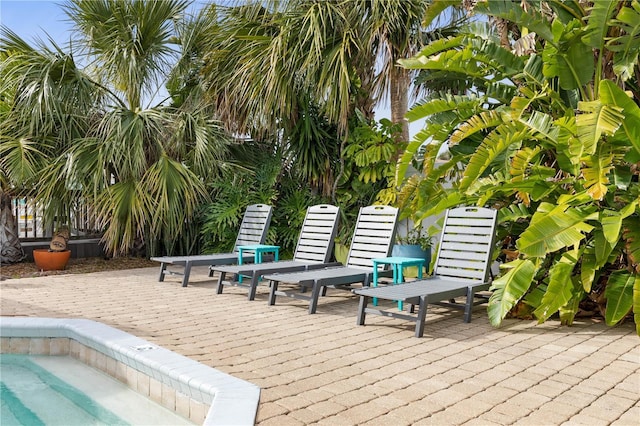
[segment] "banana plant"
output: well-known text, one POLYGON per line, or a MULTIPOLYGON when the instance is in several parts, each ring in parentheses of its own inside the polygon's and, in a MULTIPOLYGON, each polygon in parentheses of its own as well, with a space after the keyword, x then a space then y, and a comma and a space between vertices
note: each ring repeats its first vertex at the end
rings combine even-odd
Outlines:
POLYGON ((597 2, 587 10, 578 2, 549 1, 543 10, 539 2, 479 1, 474 12, 508 21, 513 31, 509 34, 510 46, 504 46, 494 28, 480 20, 455 37, 429 44, 418 56, 401 62, 403 66, 427 73, 447 69, 468 83, 465 94, 439 93, 419 103, 406 115, 410 121, 425 119, 425 126, 408 146, 398 163, 395 180, 403 183, 398 192, 398 201, 411 208, 415 221, 462 204, 485 205, 500 209, 498 241, 511 254, 494 283, 488 309, 490 322, 498 327, 503 319, 517 311, 535 316, 541 323, 556 315, 563 324, 571 324, 583 303, 596 301, 609 325, 617 324, 632 313, 640 336, 640 226, 640 167, 640 71, 637 60, 640 49, 640 5, 639 1, 597 2), (410 165, 418 166, 419 175, 406 175, 410 165))

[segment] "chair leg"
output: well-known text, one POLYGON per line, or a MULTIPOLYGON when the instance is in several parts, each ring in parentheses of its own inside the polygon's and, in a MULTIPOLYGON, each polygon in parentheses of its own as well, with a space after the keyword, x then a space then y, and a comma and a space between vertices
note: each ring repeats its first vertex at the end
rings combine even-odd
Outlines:
POLYGON ((318 282, 313 282, 312 294, 310 299, 309 310, 309 314, 315 314, 316 312, 319 297, 321 292, 326 293, 326 287, 322 285, 322 284, 318 282))
POLYGON ((277 291, 278 285, 278 281, 271 281, 270 284, 270 292, 268 301, 268 305, 275 305, 276 296, 275 292, 277 291))
POLYGON ((222 271, 221 271, 219 276, 216 290, 217 294, 222 294, 223 292, 224 285, 223 281, 225 277, 226 273, 222 271))
POLYGON ((158 280, 159 282, 163 282, 165 277, 165 271, 167 266, 166 263, 162 262, 161 261, 160 271, 158 280))
POLYGON ((260 276, 260 274, 254 274, 251 276, 251 280, 249 286, 248 299, 249 301, 253 301, 255 299, 257 288, 259 282, 260 276))
POLYGON ((472 313, 474 297, 474 292, 473 287, 468 287, 467 290, 467 294, 466 303, 464 311, 464 322, 467 323, 471 322, 472 313))
POLYGON ((182 283, 182 287, 187 287, 189 279, 191 269, 192 265, 191 262, 186 262, 184 270, 184 274, 182 283))
POLYGON ((365 310, 367 306, 368 302, 368 297, 366 296, 361 295, 360 297, 358 311, 357 321, 357 325, 365 325, 365 319, 366 315, 365 310))
POLYGON ((425 325, 425 321, 428 303, 427 296, 420 296, 420 302, 417 316, 416 320, 415 335, 418 338, 423 336, 424 329, 425 325))

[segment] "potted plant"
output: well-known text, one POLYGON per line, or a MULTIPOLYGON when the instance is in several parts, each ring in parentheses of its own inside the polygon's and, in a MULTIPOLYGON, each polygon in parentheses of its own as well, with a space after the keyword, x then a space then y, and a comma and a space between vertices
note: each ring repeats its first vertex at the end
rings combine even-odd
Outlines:
MULTIPOLYGON (((433 239, 421 225, 408 230, 406 235, 397 237, 396 242, 392 250, 392 256, 395 257, 421 258, 425 259, 425 266, 428 271, 431 258, 431 250, 433 243, 433 239)), ((405 272, 404 276, 417 276, 417 272, 416 268, 407 268, 407 272, 405 272)))
POLYGON ((34 249, 33 252, 34 261, 36 265, 41 271, 58 270, 64 270, 72 252, 66 247, 70 236, 70 233, 68 227, 62 225, 54 234, 48 249, 34 249))

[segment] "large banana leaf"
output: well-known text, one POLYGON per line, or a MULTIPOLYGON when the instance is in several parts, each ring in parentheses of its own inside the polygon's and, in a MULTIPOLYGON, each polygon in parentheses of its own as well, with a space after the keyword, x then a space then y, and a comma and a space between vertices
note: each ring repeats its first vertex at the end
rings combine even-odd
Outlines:
POLYGON ((605 292, 605 296, 607 299, 605 317, 606 325, 613 325, 617 323, 627 315, 631 311, 634 297, 634 288, 640 285, 640 275, 632 274, 625 270, 621 270, 612 272, 609 278, 605 292))
POLYGON ((592 286, 595 281, 597 276, 596 272, 603 266, 597 262, 596 257, 595 238, 594 238, 585 245, 581 260, 580 281, 585 292, 590 293, 592 286))
POLYGON ((608 49, 616 52, 614 56, 614 71, 624 82, 634 75, 634 68, 638 67, 638 58, 640 51, 640 2, 634 0, 631 4, 632 8, 626 7, 622 7, 615 19, 611 21, 612 25, 618 26, 621 30, 617 36, 609 39, 607 45, 608 49))
POLYGON ((580 284, 576 276, 571 276, 572 286, 572 296, 570 300, 564 305, 559 309, 559 315, 561 324, 566 325, 571 325, 579 309, 579 305, 580 301, 584 298, 585 293, 580 284))
POLYGON ((530 136, 530 132, 527 129, 517 130, 513 126, 503 125, 498 127, 486 137, 480 146, 472 156, 465 171, 464 176, 460 184, 460 189, 465 190, 484 173, 487 168, 506 150, 510 147, 521 142, 530 136))
POLYGON ((534 32, 547 41, 553 41, 553 35, 546 19, 537 8, 532 8, 526 11, 520 6, 520 2, 514 2, 507 0, 487 0, 477 3, 476 10, 490 14, 518 24, 522 27, 525 27, 534 32))
POLYGON ((476 52, 475 59, 483 62, 488 65, 497 73, 506 73, 510 75, 516 72, 520 72, 524 68, 524 63, 523 59, 515 54, 510 50, 506 49, 497 43, 493 42, 493 39, 481 39, 478 36, 470 41, 476 52))
POLYGON ((428 7, 423 20, 422 25, 426 28, 439 16, 448 8, 451 7, 458 6, 460 2, 457 0, 434 0, 428 7))
POLYGON ((484 100, 482 99, 471 96, 465 96, 445 95, 441 98, 437 99, 432 99, 426 102, 419 102, 414 105, 411 110, 405 115, 406 119, 412 122, 423 119, 432 115, 450 111, 456 111, 457 113, 466 109, 473 111, 483 104, 484 100))
POLYGON ((592 48, 603 50, 609 28, 609 20, 612 18, 618 7, 617 1, 596 1, 591 9, 588 22, 584 30, 585 33, 581 40, 592 48))
POLYGON ((458 36, 456 37, 452 37, 436 40, 432 42, 427 46, 421 50, 419 54, 412 58, 406 59, 401 59, 398 61, 402 67, 409 69, 423 69, 425 65, 430 59, 431 56, 436 55, 441 52, 456 48, 462 45, 466 41, 466 36, 458 36))
POLYGON ((577 128, 575 117, 563 117, 555 121, 554 125, 559 129, 556 147, 556 151, 558 164, 562 170, 575 176, 579 174, 579 168, 583 154, 584 146, 576 136, 577 128))
POLYGON ((525 205, 521 203, 508 205, 499 210, 498 218, 499 223, 510 222, 515 222, 521 219, 527 219, 531 217, 531 213, 525 205))
POLYGON ((557 51, 557 58, 559 83, 562 89, 568 90, 580 88, 589 82, 593 77, 594 66, 592 48, 586 45, 576 36, 568 42, 564 49, 557 51))
POLYGON ((625 250, 630 261, 630 264, 634 265, 635 271, 640 274, 640 218, 636 217, 632 217, 624 221, 624 226, 623 237, 625 245, 625 250))
POLYGON ((596 265, 597 268, 601 268, 607 263, 615 245, 610 242, 605 238, 605 234, 600 229, 596 229, 593 233, 594 249, 596 265))
POLYGON ((508 313, 525 294, 530 287, 538 268, 531 260, 525 259, 517 259, 501 266, 508 271, 493 282, 491 289, 493 293, 490 298, 488 308, 488 314, 490 323, 494 326, 499 326, 508 313))
POLYGON ((533 257, 544 257, 546 253, 551 253, 563 248, 577 245, 585 238, 585 234, 590 232, 595 228, 584 221, 597 218, 590 209, 582 210, 575 208, 570 208, 566 205, 553 206, 547 203, 542 203, 533 217, 529 227, 522 233, 516 244, 521 253, 533 257))
POLYGON ((527 119, 520 119, 520 122, 535 132, 534 134, 539 133, 547 139, 555 142, 558 136, 559 129, 553 125, 553 117, 547 114, 537 111, 533 111, 527 119))
MULTIPOLYGON (((511 161, 511 166, 509 172, 512 177, 512 182, 521 182, 527 180, 527 172, 529 171, 531 164, 535 162, 540 152, 540 146, 534 147, 536 148, 525 147, 515 153, 511 161)), ((531 203, 529 193, 522 188, 518 190, 518 196, 527 206, 531 203)))
POLYGON ((543 71, 543 62, 541 57, 537 54, 533 54, 526 63, 523 70, 524 74, 527 78, 528 81, 533 81, 539 86, 543 86, 545 82, 543 71))
POLYGON ((421 64, 416 64, 409 62, 407 68, 418 68, 428 70, 436 70, 454 73, 458 73, 467 77, 480 78, 485 78, 484 66, 481 66, 481 62, 476 60, 477 59, 475 50, 467 46, 462 51, 452 50, 443 51, 438 55, 429 59, 419 57, 421 64))
POLYGON ((600 222, 602 225, 604 235, 608 242, 613 244, 617 243, 620 238, 620 232, 622 225, 622 221, 634 213, 638 204, 638 200, 630 203, 618 211, 605 209, 600 212, 600 222))
POLYGON ((460 124, 456 131, 451 136, 449 143, 452 144, 456 144, 475 133, 497 126, 505 122, 502 116, 498 111, 491 110, 489 111, 484 111, 471 117, 466 121, 460 124))
POLYGON ((585 180, 584 184, 587 189, 587 193, 591 195, 596 200, 602 200, 606 194, 608 189, 607 185, 610 183, 608 176, 613 166, 613 156, 610 147, 604 147, 601 145, 596 148, 596 154, 586 157, 584 161, 585 167, 581 170, 585 180))
POLYGON ((542 298, 540 306, 534 311, 534 315, 538 318, 538 322, 542 323, 570 301, 572 297, 573 283, 571 279, 572 272, 577 262, 578 248, 571 251, 564 253, 559 261, 550 269, 549 276, 549 282, 547 290, 542 298))
POLYGON ((600 99, 603 104, 615 106, 622 110, 623 116, 621 119, 622 129, 631 144, 640 155, 640 108, 623 90, 616 86, 614 82, 607 80, 602 80, 599 87, 600 99))
POLYGON ((609 104, 604 104, 599 101, 593 101, 591 102, 579 102, 578 109, 584 112, 576 116, 578 136, 584 147, 584 153, 592 155, 595 153, 599 142, 602 135, 613 135, 618 129, 624 119, 623 108, 609 104))

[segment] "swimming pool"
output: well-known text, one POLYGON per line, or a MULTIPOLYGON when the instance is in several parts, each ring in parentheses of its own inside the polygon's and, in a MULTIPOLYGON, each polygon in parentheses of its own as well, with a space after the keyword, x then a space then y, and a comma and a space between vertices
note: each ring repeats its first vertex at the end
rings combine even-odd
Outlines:
POLYGON ((0 353, 40 355, 68 355, 115 378, 137 392, 196 423, 208 425, 254 425, 260 396, 260 387, 229 375, 122 331, 94 321, 79 319, 0 317, 0 353))
POLYGON ((0 390, 2 402, 0 409, 0 416, 3 426, 24 425, 34 426, 43 425, 156 425, 162 424, 181 425, 193 424, 184 418, 135 392, 117 380, 68 356, 40 356, 3 354, 0 357, 0 390))

